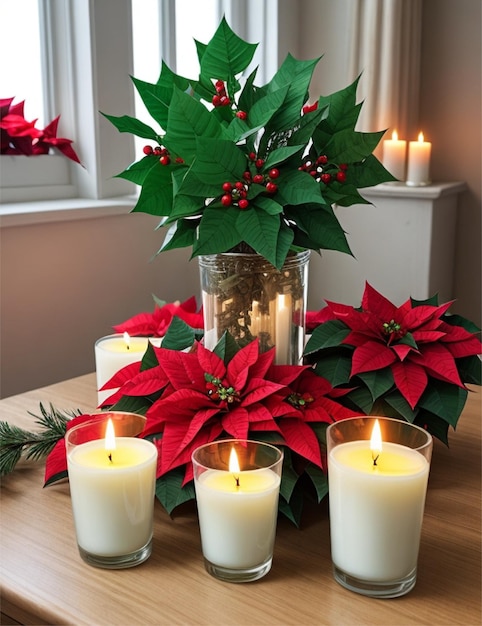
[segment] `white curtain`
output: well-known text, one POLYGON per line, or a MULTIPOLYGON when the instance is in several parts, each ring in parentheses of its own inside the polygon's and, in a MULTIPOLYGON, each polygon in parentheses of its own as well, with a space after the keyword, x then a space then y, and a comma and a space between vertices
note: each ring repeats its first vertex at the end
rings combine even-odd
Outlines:
POLYGON ((352 80, 361 74, 358 96, 365 101, 360 117, 358 128, 363 131, 373 131, 381 129, 397 129, 399 136, 408 137, 414 135, 418 112, 421 21, 422 0, 350 0, 351 25, 349 74, 352 80))

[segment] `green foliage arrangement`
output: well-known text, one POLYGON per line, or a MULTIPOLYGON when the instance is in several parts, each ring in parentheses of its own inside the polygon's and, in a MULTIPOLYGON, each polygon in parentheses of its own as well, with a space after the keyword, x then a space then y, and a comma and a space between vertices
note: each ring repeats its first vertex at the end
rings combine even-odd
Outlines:
POLYGON ((357 80, 346 88, 309 104, 309 88, 313 72, 319 60, 298 60, 289 54, 272 79, 264 86, 256 86, 256 69, 244 77, 257 46, 238 37, 223 18, 209 44, 196 43, 200 72, 197 82, 177 75, 163 62, 158 82, 150 83, 131 78, 156 125, 156 129, 130 116, 105 115, 120 132, 132 133, 153 143, 144 147, 145 156, 118 175, 142 187, 134 210, 159 216, 167 232, 160 251, 192 246, 192 256, 238 251, 257 252, 276 267, 281 268, 288 253, 308 249, 330 249, 350 253, 350 248, 333 209, 334 204, 346 206, 368 202, 359 194, 358 189, 394 180, 372 153, 385 132, 365 133, 354 131, 361 107, 356 101, 357 80))

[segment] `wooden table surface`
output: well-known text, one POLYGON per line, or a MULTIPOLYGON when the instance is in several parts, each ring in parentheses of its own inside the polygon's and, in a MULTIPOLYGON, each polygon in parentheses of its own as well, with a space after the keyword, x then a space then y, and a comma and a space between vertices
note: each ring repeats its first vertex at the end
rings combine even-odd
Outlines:
MULTIPOLYGON (((197 519, 194 506, 187 506, 170 518, 156 501, 153 553, 147 562, 134 568, 114 571, 92 568, 80 559, 75 541, 68 484, 64 483, 42 489, 44 463, 24 463, 2 481, 1 493, 0 574, 2 623, 100 625, 264 625, 372 625, 394 626, 423 624, 472 626, 481 623, 481 397, 479 388, 473 387, 456 432, 450 432, 450 449, 435 441, 419 560, 418 581, 412 593, 397 599, 375 600, 345 590, 332 579, 329 540, 329 522, 326 503, 306 513, 301 531, 284 519, 279 520, 272 571, 258 582, 237 585, 217 581, 205 572, 202 560, 197 519)), ((90 413, 96 404, 94 375, 88 375, 0 401, 0 419, 32 430, 33 420, 28 411, 38 414, 39 402, 52 403, 59 409, 77 408, 90 413)))

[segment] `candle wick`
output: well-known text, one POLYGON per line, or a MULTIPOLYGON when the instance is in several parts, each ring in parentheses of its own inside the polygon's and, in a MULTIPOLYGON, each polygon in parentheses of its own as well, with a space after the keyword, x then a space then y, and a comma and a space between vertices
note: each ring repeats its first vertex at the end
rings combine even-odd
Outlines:
POLYGON ((112 453, 109 453, 108 456, 109 461, 112 463, 113 461, 112 457, 112 453))
POLYGON ((130 350, 130 347, 127 343, 126 348, 128 350, 130 350))
POLYGON ((377 461, 379 457, 379 454, 378 454, 375 456, 374 452, 373 454, 372 452, 373 464, 374 467, 377 466, 377 461))
POLYGON ((240 486, 240 481, 239 477, 234 476, 234 477, 236 484, 236 488, 239 488, 240 486))

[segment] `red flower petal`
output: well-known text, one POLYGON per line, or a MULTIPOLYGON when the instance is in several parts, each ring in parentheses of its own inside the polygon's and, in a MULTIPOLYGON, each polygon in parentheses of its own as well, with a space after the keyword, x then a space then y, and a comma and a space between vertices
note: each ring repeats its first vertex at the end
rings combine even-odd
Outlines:
POLYGON ((351 376, 364 372, 381 369, 388 366, 394 362, 396 358, 392 350, 381 343, 369 341, 363 345, 355 349, 352 359, 352 365, 351 376))
POLYGON ((424 368, 409 361, 403 363, 395 362, 391 367, 394 378, 395 385, 408 402, 412 409, 414 409, 427 385, 428 379, 424 368))
POLYGON ((279 425, 282 434, 289 448, 303 457, 312 462, 317 466, 322 467, 320 447, 318 440, 312 429, 301 420, 295 419, 286 419, 281 421, 279 425))

